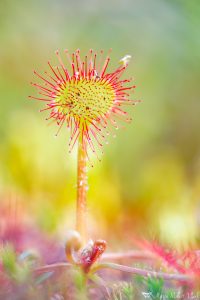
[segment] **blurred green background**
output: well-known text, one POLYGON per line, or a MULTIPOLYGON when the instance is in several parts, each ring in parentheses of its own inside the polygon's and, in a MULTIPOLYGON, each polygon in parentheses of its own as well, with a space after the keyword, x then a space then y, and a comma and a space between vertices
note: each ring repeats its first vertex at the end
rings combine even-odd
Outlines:
POLYGON ((116 139, 110 139, 109 145, 105 146, 101 164, 96 162, 93 169, 89 169, 88 220, 91 235, 99 237, 107 237, 111 245, 113 241, 132 239, 136 233, 142 236, 158 237, 164 241, 179 245, 195 244, 200 235, 200 207, 199 203, 200 191, 200 103, 199 99, 200 89, 200 2, 196 0, 123 0, 100 1, 96 0, 54 1, 40 0, 0 0, 0 88, 1 92, 0 119, 0 189, 1 205, 8 202, 15 206, 21 206, 32 222, 45 232, 55 233, 63 237, 67 229, 74 227, 75 200, 76 194, 76 150, 72 155, 68 154, 68 133, 63 129, 58 138, 54 138, 56 126, 47 126, 44 114, 37 113, 43 103, 28 100, 27 96, 36 94, 29 82, 33 80, 33 68, 39 71, 48 70, 47 63, 49 59, 56 63, 54 50, 68 48, 71 52, 78 48, 84 53, 92 48, 98 51, 112 49, 110 69, 114 70, 119 61, 124 55, 129 54, 133 57, 125 76, 134 76, 136 87, 135 99, 143 99, 142 103, 129 111, 134 121, 123 130, 118 131, 116 139))

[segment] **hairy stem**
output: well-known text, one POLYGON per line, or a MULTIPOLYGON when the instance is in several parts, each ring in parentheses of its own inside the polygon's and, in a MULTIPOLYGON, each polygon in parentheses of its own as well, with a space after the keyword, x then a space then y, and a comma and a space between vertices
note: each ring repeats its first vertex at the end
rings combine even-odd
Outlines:
POLYGON ((165 280, 174 280, 186 282, 187 281, 191 281, 192 279, 192 277, 187 275, 175 273, 170 274, 162 272, 153 271, 149 270, 136 268, 118 264, 112 263, 100 263, 91 269, 91 273, 94 273, 102 269, 112 269, 124 272, 135 274, 147 277, 149 276, 160 277, 164 279, 165 280))
POLYGON ((72 264, 68 263, 64 263, 60 262, 62 263, 58 263, 47 265, 45 265, 41 267, 37 268, 34 270, 36 274, 38 274, 51 271, 61 271, 66 269, 67 268, 75 267, 72 264))
POLYGON ((87 215, 87 205, 86 201, 87 191, 88 186, 87 185, 87 159, 85 146, 83 145, 83 141, 81 137, 79 138, 78 151, 78 156, 77 177, 77 197, 76 218, 76 230, 80 233, 83 243, 85 243, 87 239, 87 227, 86 223, 87 215))
MULTIPOLYGON (((131 267, 114 263, 99 263, 90 270, 89 276, 92 278, 95 274, 97 272, 103 269, 108 269, 115 270, 127 273, 129 273, 146 277, 151 276, 159 278, 163 278, 165 280, 173 280, 181 282, 192 282, 195 278, 191 275, 182 274, 178 273, 168 273, 150 270, 131 267)), ((38 274, 45 272, 54 271, 61 271, 67 269, 65 268, 70 268, 74 269, 75 266, 73 264, 65 263, 54 263, 56 264, 46 265, 39 268, 35 269, 35 273, 38 274)), ((104 281, 100 279, 102 284, 104 281)))

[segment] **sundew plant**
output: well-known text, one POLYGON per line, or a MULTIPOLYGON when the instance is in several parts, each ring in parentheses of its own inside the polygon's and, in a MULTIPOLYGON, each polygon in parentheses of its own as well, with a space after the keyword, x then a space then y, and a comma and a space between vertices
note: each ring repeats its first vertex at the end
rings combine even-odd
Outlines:
POLYGON ((78 156, 77 161, 78 165, 77 184, 77 209, 76 228, 84 242, 87 238, 86 227, 86 201, 87 179, 86 171, 87 167, 87 160, 90 161, 89 151, 97 155, 97 148, 102 148, 104 142, 106 142, 106 136, 112 132, 113 128, 118 129, 121 122, 130 122, 131 120, 124 108, 128 105, 135 105, 137 101, 130 98, 130 92, 132 92, 136 85, 130 85, 131 79, 120 79, 128 65, 130 56, 128 55, 121 59, 116 69, 112 72, 107 71, 110 60, 109 54, 103 62, 103 51, 98 54, 92 50, 85 56, 81 57, 80 50, 76 50, 71 56, 66 49, 65 55, 68 60, 69 67, 66 67, 58 51, 55 51, 59 61, 59 66, 54 67, 48 62, 50 72, 45 72, 45 76, 34 71, 35 75, 40 79, 40 83, 32 83, 32 85, 38 89, 39 96, 34 97, 30 95, 30 98, 46 102, 46 107, 40 111, 46 110, 50 113, 46 120, 51 120, 57 124, 58 128, 57 135, 62 127, 66 127, 70 130, 69 147, 69 152, 73 149, 75 144, 78 144, 78 156))
POLYGON ((56 66, 48 61, 48 70, 41 73, 34 71, 34 82, 30 83, 37 91, 28 97, 32 101, 36 100, 43 104, 41 111, 45 113, 48 124, 55 125, 55 135, 59 135, 60 130, 65 131, 70 153, 77 151, 77 176, 76 223, 73 228, 68 228, 65 233, 65 246, 61 249, 56 245, 60 242, 52 240, 48 242, 41 234, 37 242, 47 257, 51 252, 59 252, 54 260, 48 262, 41 258, 38 253, 21 247, 20 243, 26 245, 27 236, 35 240, 35 231, 30 231, 20 223, 19 228, 7 226, 5 232, 1 239, 3 241, 0 250, 0 299, 48 299, 52 300, 77 299, 83 300, 92 299, 121 299, 138 300, 147 299, 191 299, 198 296, 200 283, 200 250, 192 250, 179 252, 172 248, 162 246, 156 240, 152 242, 146 240, 141 237, 133 239, 135 248, 128 251, 114 252, 106 252, 106 248, 109 242, 103 239, 94 239, 90 234, 87 222, 87 212, 88 168, 95 167, 96 161, 102 159, 103 147, 109 137, 115 135, 118 129, 131 122, 132 118, 128 114, 127 109, 141 101, 134 99, 134 92, 135 86, 132 78, 126 78, 126 70, 132 56, 127 54, 114 64, 110 61, 111 51, 107 53, 90 50, 84 56, 79 49, 71 54, 66 50, 62 53, 56 51, 58 64, 56 66), (8 241, 15 238, 15 247, 8 241), (42 247, 46 242, 47 246, 46 252, 42 247))

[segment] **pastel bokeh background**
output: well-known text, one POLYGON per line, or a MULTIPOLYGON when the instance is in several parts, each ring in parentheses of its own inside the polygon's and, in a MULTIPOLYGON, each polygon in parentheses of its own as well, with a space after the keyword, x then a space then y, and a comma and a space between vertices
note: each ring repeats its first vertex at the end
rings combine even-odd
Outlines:
POLYGON ((56 58, 54 53, 56 49, 73 51, 79 47, 84 54, 90 48, 107 51, 112 48, 110 69, 115 67, 124 55, 130 54, 132 59, 127 72, 128 76, 134 76, 137 88, 134 98, 144 100, 138 106, 129 109, 134 121, 123 130, 117 131, 117 138, 113 139, 105 146, 101 164, 97 161, 93 168, 89 170, 88 217, 89 228, 93 236, 105 237, 119 248, 136 234, 145 237, 158 237, 162 240, 178 246, 196 244, 200 235, 200 137, 199 133, 200 123, 199 79, 200 59, 200 41, 199 37, 200 15, 200 2, 183 0, 113 0, 109 1, 85 0, 66 1, 24 0, 1 0, 0 5, 0 88, 1 92, 0 121, 0 207, 7 205, 19 215, 25 214, 27 220, 42 231, 64 237, 66 230, 74 226, 74 221, 76 190, 76 151, 70 156, 67 146, 68 133, 64 130, 55 139, 56 126, 47 126, 44 114, 37 113, 42 107, 42 103, 29 100, 26 96, 36 94, 30 84, 33 79, 33 70, 43 71, 47 69, 47 60, 52 60, 56 65, 56 58))

